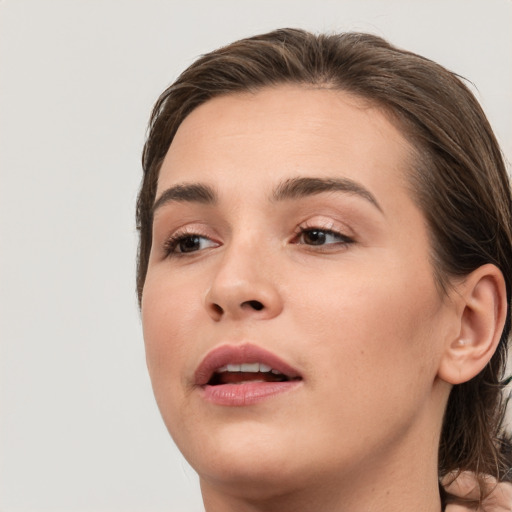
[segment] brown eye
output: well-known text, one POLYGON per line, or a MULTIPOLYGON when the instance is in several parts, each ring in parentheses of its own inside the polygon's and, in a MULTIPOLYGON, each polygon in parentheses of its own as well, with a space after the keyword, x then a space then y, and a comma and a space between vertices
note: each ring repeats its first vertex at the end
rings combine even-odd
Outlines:
POLYGON ((178 251, 183 253, 197 251, 195 250, 200 250, 201 246, 201 237, 197 236, 188 236, 190 237, 185 237, 181 239, 175 248, 180 250, 178 251))
POLYGON ((204 236, 193 234, 180 234, 178 233, 168 240, 165 245, 165 250, 168 256, 197 252, 212 247, 218 247, 217 243, 204 236))
POLYGON ((352 239, 340 233, 335 232, 331 230, 324 230, 315 228, 309 229, 302 229, 297 243, 302 244, 316 246, 339 244, 344 244, 353 243, 352 239))
POLYGON ((305 231, 302 235, 303 243, 310 245, 323 245, 326 241, 326 233, 322 231, 318 230, 311 230, 305 231))

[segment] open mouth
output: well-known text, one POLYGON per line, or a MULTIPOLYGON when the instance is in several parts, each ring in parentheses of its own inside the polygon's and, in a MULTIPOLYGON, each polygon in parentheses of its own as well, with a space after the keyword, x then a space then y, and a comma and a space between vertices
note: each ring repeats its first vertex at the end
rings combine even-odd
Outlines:
POLYGON ((240 364, 229 364, 216 369, 207 384, 213 386, 227 384, 240 384, 250 382, 267 382, 271 383, 278 382, 284 382, 292 380, 299 380, 299 377, 291 378, 278 370, 272 368, 266 364, 262 363, 244 363, 240 364))
POLYGON ((222 345, 209 352, 201 362, 196 370, 194 379, 202 397, 207 401, 216 405, 237 407, 252 405, 297 388, 302 383, 303 377, 299 372, 276 355, 256 345, 245 344, 243 345, 222 345))

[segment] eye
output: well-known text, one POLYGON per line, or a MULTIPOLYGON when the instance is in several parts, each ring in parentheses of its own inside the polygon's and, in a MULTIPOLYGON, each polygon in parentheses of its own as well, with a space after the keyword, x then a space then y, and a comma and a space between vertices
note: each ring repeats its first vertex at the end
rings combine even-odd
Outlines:
POLYGON ((197 252, 209 248, 218 246, 219 244, 202 235, 187 233, 180 233, 178 232, 170 237, 165 243, 164 248, 167 256, 197 252))
POLYGON ((297 243, 300 244, 316 246, 331 245, 337 244, 340 245, 345 245, 355 242, 352 238, 335 231, 318 228, 300 228, 300 232, 297 238, 297 243))

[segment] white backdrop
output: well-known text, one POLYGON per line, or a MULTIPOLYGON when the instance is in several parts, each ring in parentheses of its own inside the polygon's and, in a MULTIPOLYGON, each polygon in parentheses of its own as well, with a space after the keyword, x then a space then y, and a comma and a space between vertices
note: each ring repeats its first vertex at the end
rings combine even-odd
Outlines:
POLYGON ((377 33, 404 47, 430 57, 471 80, 510 161, 512 157, 512 0, 244 0, 167 1, 163 0, 0 0, 0 512, 150 512, 194 512, 202 510, 196 478, 168 437, 154 402, 146 372, 134 281, 136 238, 133 209, 140 176, 140 155, 149 111, 158 94, 197 56, 232 40, 282 26, 294 26, 315 30, 363 30, 377 33))

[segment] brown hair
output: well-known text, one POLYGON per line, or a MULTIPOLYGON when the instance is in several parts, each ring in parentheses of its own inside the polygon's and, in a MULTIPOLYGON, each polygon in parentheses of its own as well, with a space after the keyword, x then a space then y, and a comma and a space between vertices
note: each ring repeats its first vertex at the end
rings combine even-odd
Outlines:
POLYGON ((160 167, 179 125, 194 108, 216 96, 239 92, 249 92, 284 83, 315 85, 351 92, 385 109, 400 127, 415 149, 414 168, 410 175, 413 193, 428 222, 431 234, 433 268, 441 290, 445 290, 452 276, 464 276, 486 263, 495 264, 502 272, 506 283, 508 310, 505 328, 496 352, 484 370, 469 382, 453 387, 447 407, 439 451, 439 475, 459 469, 491 474, 502 480, 511 480, 510 441, 506 439, 502 428, 506 402, 503 397, 504 377, 510 328, 510 306, 512 282, 512 214, 510 185, 501 152, 491 128, 479 104, 459 77, 428 59, 394 47, 379 37, 361 33, 318 35, 295 29, 283 29, 239 41, 203 56, 188 68, 159 98, 152 113, 142 159, 144 176, 137 204, 137 225, 140 232, 137 278, 139 302, 142 296, 152 239, 152 211, 160 167))

